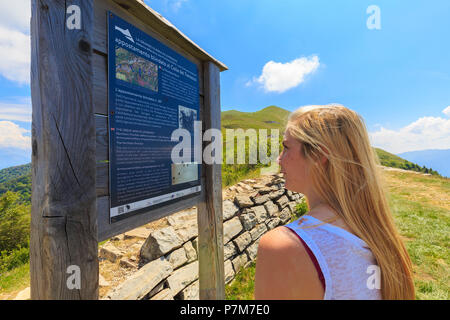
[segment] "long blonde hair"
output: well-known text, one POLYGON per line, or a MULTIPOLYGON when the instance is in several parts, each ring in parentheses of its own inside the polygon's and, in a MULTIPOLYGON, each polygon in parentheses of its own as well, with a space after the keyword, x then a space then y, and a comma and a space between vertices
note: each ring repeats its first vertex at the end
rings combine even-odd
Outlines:
POLYGON ((315 190, 322 198, 349 227, 353 233, 368 244, 381 270, 381 291, 383 299, 415 299, 415 294, 412 273, 412 262, 395 226, 387 200, 378 157, 371 146, 364 121, 359 114, 341 105, 328 105, 326 106, 308 106, 297 109, 289 117, 286 128, 290 135, 302 143, 302 154, 312 164, 310 172, 315 190), (322 164, 318 160, 322 154, 329 160, 322 164))

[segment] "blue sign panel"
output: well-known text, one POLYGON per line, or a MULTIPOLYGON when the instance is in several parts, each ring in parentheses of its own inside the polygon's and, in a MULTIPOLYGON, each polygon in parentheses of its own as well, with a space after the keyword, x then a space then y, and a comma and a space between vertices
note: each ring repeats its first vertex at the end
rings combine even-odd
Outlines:
POLYGON ((187 59, 129 23, 109 12, 108 18, 108 107, 110 187, 110 223, 199 194, 201 190, 201 165, 193 161, 186 161, 182 163, 174 163, 171 158, 172 148, 180 142, 171 140, 172 133, 179 128, 186 129, 194 138, 194 121, 199 120, 199 83, 197 66, 187 59))

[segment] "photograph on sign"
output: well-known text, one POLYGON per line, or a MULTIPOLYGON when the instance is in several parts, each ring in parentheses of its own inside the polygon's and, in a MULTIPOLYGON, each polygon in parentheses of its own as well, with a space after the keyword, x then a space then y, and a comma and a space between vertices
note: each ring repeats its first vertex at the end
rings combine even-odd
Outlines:
MULTIPOLYGON (((110 223, 197 195, 201 192, 201 164, 193 160, 193 154, 188 162, 174 163, 171 158, 172 148, 179 143, 171 140, 172 132, 177 129, 185 129, 194 137, 194 122, 199 120, 199 75, 195 64, 151 36, 122 19, 109 12, 108 17, 108 105, 110 192, 110 223)), ((191 141, 192 149, 195 141, 191 141)))

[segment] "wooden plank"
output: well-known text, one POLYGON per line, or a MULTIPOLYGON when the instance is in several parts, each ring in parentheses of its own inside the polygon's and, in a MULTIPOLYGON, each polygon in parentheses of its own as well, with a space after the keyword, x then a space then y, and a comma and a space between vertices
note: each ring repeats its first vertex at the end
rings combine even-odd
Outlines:
POLYGON ((106 23, 106 10, 109 10, 122 17, 131 15, 135 17, 132 22, 133 24, 138 23, 138 27, 147 32, 170 47, 176 47, 176 51, 184 53, 194 58, 199 62, 204 61, 212 61, 219 67, 221 71, 228 70, 225 64, 217 60, 201 48, 180 31, 167 20, 158 13, 141 1, 131 0, 95 0, 95 28, 94 33, 95 39, 93 47, 94 49, 107 54, 107 38, 103 34, 108 32, 102 25, 106 23))
POLYGON ((32 122, 32 193, 30 259, 31 299, 98 299, 98 266, 95 181, 95 128, 92 95, 92 85, 93 81, 92 60, 93 0, 73 0, 68 3, 63 0, 32 0, 31 38, 32 50, 31 60, 32 122), (80 28, 69 29, 65 21, 74 15, 73 11, 66 12, 69 5, 79 6, 80 28), (70 266, 77 266, 79 271, 71 271, 70 266), (76 280, 79 275, 79 287, 76 280))
POLYGON ((106 116, 108 113, 108 76, 107 78, 108 70, 108 65, 107 56, 95 53, 93 55, 93 75, 94 79, 93 88, 93 94, 94 112, 97 114, 101 114, 106 116))
MULTIPOLYGON (((222 201, 222 188, 221 163, 208 165, 204 163, 203 168, 206 174, 204 187, 205 195, 205 201, 198 203, 198 227, 199 231, 198 242, 199 274, 200 300, 221 300, 225 299, 224 265, 223 244, 222 201)), ((211 62, 204 62, 204 80, 205 87, 203 123, 205 130, 212 128, 220 129, 220 71, 218 67, 211 62)))
MULTIPOLYGON (((125 232, 146 224, 160 219, 176 212, 190 208, 197 205, 200 202, 204 201, 205 195, 204 190, 202 190, 201 194, 163 207, 151 210, 147 212, 141 213, 113 223, 114 224, 109 224, 109 211, 110 201, 109 196, 101 197, 97 198, 98 226, 98 241, 102 241, 110 238, 114 236, 125 232)), ((202 179, 202 186, 204 182, 204 179, 202 179)))

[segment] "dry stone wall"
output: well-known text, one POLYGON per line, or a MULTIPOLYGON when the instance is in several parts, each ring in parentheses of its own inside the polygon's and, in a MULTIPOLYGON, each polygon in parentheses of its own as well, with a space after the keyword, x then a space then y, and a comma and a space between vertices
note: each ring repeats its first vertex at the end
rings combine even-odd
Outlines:
MULTIPOLYGON (((168 226, 151 232, 140 249, 141 268, 117 287, 113 289, 106 295, 105 299, 135 299, 168 300, 176 299, 185 300, 199 300, 198 260, 197 251, 197 212, 196 207, 176 213, 167 218, 168 226)), ((296 206, 301 200, 304 195, 284 190, 284 179, 279 175, 267 177, 264 185, 255 180, 246 180, 228 189, 230 193, 223 202, 224 269, 226 284, 230 283, 241 269, 249 265, 256 257, 259 240, 264 233, 280 225, 284 225, 290 221, 296 206)))

